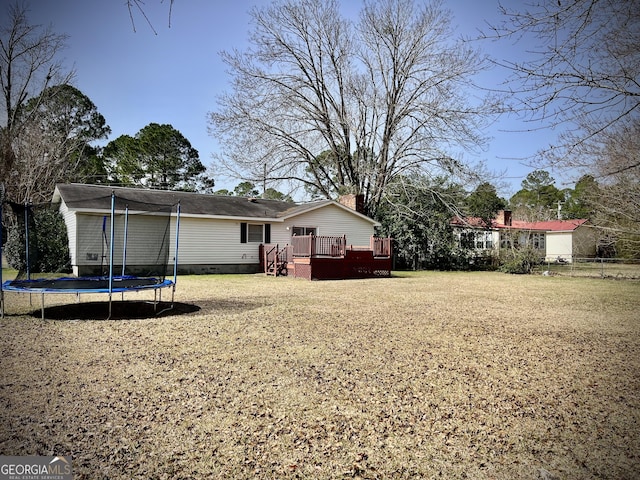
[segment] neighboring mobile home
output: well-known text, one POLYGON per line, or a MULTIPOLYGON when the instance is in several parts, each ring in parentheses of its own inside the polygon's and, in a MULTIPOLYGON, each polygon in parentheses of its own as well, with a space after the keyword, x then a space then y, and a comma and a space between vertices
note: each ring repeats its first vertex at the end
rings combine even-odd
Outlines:
MULTIPOLYGON (((127 241, 130 251, 126 259, 127 266, 145 262, 142 258, 145 254, 145 238, 149 233, 160 229, 159 213, 153 213, 155 206, 180 204, 179 273, 254 273, 260 270, 260 244, 289 244, 294 235, 309 235, 346 236, 348 244, 369 246, 377 223, 363 214, 338 202, 327 200, 298 204, 273 200, 183 192, 78 184, 58 184, 53 195, 53 202, 58 204, 67 226, 72 267, 75 275, 88 275, 101 273, 106 236, 104 232, 105 218, 110 216, 112 191, 118 201, 117 214, 122 217, 122 204, 145 205, 149 208, 132 207, 132 213, 145 218, 129 231, 127 241)), ((175 209, 170 224, 169 238, 175 237, 175 209)), ((122 263, 122 255, 119 248, 114 251, 114 263, 122 263)), ((122 219, 119 218, 117 240, 122 242, 122 219)), ((175 246, 171 244, 168 262, 173 263, 175 246)))

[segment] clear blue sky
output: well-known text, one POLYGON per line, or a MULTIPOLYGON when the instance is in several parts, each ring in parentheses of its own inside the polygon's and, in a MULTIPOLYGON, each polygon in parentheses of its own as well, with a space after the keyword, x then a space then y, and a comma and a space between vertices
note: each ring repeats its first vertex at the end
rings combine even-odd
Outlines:
MULTIPOLYGON (((135 32, 124 0, 30 0, 30 19, 31 23, 52 24, 56 32, 69 34, 68 48, 62 53, 66 62, 76 70, 75 86, 93 101, 112 129, 110 141, 123 134, 134 135, 150 122, 171 124, 185 136, 199 152, 202 162, 208 166, 213 152, 217 152, 217 144, 207 133, 206 113, 216 109, 216 96, 229 88, 229 78, 219 57, 219 51, 245 47, 250 27, 248 12, 253 5, 266 5, 270 0, 175 0, 169 29, 169 0, 147 0, 145 10, 157 35, 138 12, 134 12, 135 32)), ((533 169, 516 159, 530 156, 549 141, 549 132, 513 133, 525 127, 512 119, 505 118, 488 133, 493 137, 488 151, 467 158, 471 160, 486 160, 491 169, 506 173, 507 188, 499 192, 507 198, 520 188, 520 182, 533 169)), ((474 35, 477 29, 485 27, 485 20, 496 21, 498 0, 447 0, 444 5, 454 13, 453 25, 458 26, 459 34, 474 35)), ((496 57, 515 54, 513 47, 488 42, 483 49, 496 57)), ((228 181, 216 175, 216 189, 225 188, 232 189, 239 181, 228 181)), ((484 83, 500 83, 503 71, 482 78, 484 83)), ((345 4, 357 11, 353 0, 343 0, 345 4)), ((559 189, 561 177, 555 175, 559 189)))

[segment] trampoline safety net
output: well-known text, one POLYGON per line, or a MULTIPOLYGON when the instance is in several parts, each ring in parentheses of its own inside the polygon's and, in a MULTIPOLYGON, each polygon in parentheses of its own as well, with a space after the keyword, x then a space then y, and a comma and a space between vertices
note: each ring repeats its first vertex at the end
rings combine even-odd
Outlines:
POLYGON ((71 261, 81 277, 153 277, 159 282, 163 282, 168 272, 174 273, 170 264, 171 228, 171 216, 177 206, 142 202, 125 192, 121 195, 111 194, 87 199, 87 204, 100 205, 100 213, 86 213, 74 215, 75 230, 73 242, 69 243, 66 235, 61 235, 63 241, 56 244, 51 233, 52 214, 58 216, 57 228, 66 231, 64 220, 57 210, 60 205, 25 205, 7 202, 13 212, 12 241, 8 246, 13 247, 11 266, 19 270, 14 283, 34 278, 40 279, 60 275, 60 271, 70 272, 70 263, 61 269, 50 261, 51 257, 61 258, 60 249, 67 249, 61 254, 69 256, 68 246, 72 244, 71 261))

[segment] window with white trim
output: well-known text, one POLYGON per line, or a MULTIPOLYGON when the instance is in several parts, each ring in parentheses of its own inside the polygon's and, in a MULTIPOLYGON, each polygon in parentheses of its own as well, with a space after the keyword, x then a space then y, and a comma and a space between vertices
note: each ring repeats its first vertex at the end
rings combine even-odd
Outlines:
POLYGON ((240 243, 270 243, 271 231, 271 224, 254 224, 243 222, 240 225, 240 243))
POLYGON ((301 227, 295 226, 291 228, 292 234, 292 236, 315 235, 316 235, 317 229, 316 227, 301 227))
POLYGON ((545 233, 532 233, 531 236, 531 240, 533 247, 537 249, 544 250, 545 248, 545 233))
POLYGON ((480 250, 491 249, 493 248, 493 239, 492 232, 488 231, 468 231, 464 232, 460 232, 458 238, 459 245, 465 249, 476 249, 480 250))

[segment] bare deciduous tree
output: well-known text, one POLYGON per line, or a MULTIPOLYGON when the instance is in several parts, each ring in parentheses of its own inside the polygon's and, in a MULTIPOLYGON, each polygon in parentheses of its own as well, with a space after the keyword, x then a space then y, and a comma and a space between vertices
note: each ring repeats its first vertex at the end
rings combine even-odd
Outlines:
MULTIPOLYGON (((158 35, 151 21, 147 15, 145 7, 145 2, 142 0, 126 0, 126 4, 129 14, 133 30, 136 31, 135 22, 135 18, 136 14, 141 15, 145 21, 155 34, 158 35)), ((171 25, 171 20, 174 0, 169 0, 168 22, 169 28, 171 25)))
POLYGON ((610 131, 598 152, 593 151, 593 156, 596 160, 591 169, 595 177, 599 179, 599 188, 586 193, 588 202, 594 211, 593 223, 609 238, 617 240, 619 255, 640 258, 640 166, 640 120, 630 124, 620 125, 614 130, 610 131))
MULTIPOLYGON (((8 7, 5 23, 0 26, 0 86, 2 90, 2 109, 0 113, 2 124, 0 139, 0 176, 6 184, 8 197, 15 197, 17 182, 15 166, 16 158, 15 144, 22 134, 26 124, 32 120, 30 115, 22 114, 28 98, 37 97, 50 85, 67 83, 72 78, 72 73, 66 72, 57 56, 64 47, 67 37, 53 32, 51 27, 29 24, 26 6, 16 3, 8 7)), ((37 115, 38 109, 32 109, 32 114, 37 115)))
POLYGON ((509 82, 514 101, 513 108, 528 115, 530 121, 543 123, 561 133, 553 144, 539 152, 539 166, 579 167, 591 165, 594 160, 589 154, 593 144, 603 143, 620 122, 638 118, 640 112, 640 0, 544 0, 515 7, 500 7, 506 19, 493 29, 495 36, 508 40, 520 40, 525 36, 535 45, 524 57, 525 61, 500 62, 514 73, 509 82))
POLYGON ((556 140, 537 154, 538 166, 568 169, 594 177, 602 187, 591 195, 592 219, 607 234, 624 241, 635 254, 639 255, 640 221, 639 217, 640 146, 637 141, 640 130, 640 0, 544 0, 518 9, 502 8, 506 21, 493 29, 496 36, 509 38, 534 37, 537 41, 537 50, 528 53, 533 56, 527 62, 503 62, 515 75, 510 79, 517 110, 528 113, 533 122, 541 121, 560 132, 556 140))
POLYGON ((272 179, 298 182, 327 199, 344 192, 364 194, 367 211, 375 215, 386 186, 395 176, 438 169, 459 173, 465 166, 452 152, 482 145, 482 126, 494 106, 488 97, 470 99, 471 78, 483 68, 484 57, 467 45, 453 41, 449 14, 438 1, 419 5, 410 0, 366 1, 356 25, 342 17, 336 0, 286 0, 264 8, 254 8, 251 13, 255 27, 250 38, 251 47, 245 51, 222 52, 232 78, 232 91, 219 99, 220 109, 209 114, 210 132, 219 139, 224 154, 217 159, 221 166, 254 183, 260 183, 265 175, 272 179))

